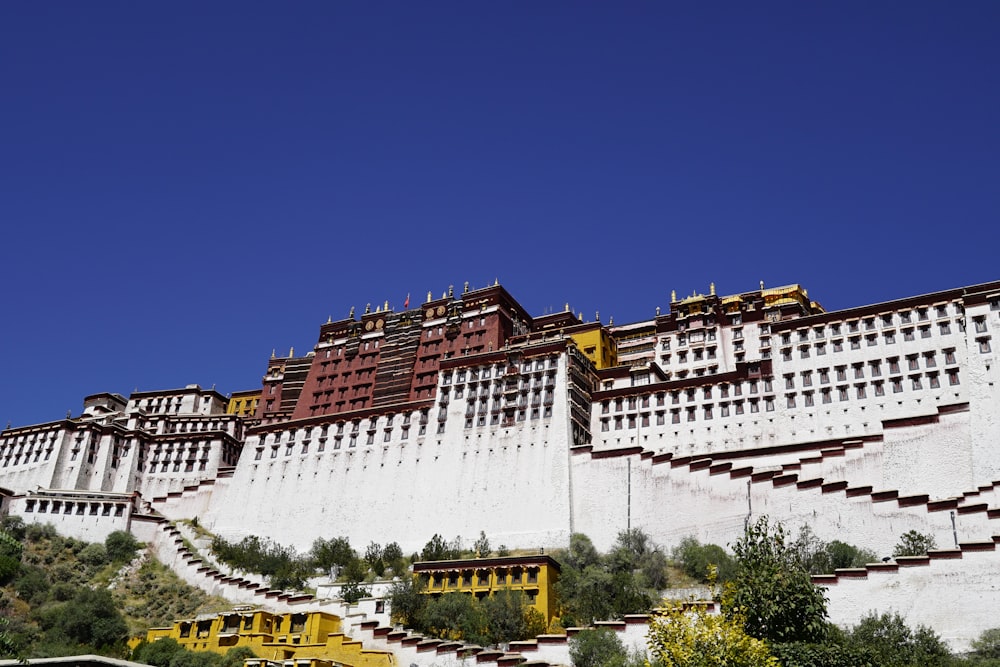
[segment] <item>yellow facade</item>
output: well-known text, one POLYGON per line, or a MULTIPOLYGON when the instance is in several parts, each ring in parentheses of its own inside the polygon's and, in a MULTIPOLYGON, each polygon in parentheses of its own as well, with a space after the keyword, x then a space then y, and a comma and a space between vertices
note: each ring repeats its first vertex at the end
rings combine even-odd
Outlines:
POLYGON ((548 555, 517 556, 424 562, 413 564, 414 576, 419 578, 423 584, 423 594, 439 596, 443 594, 457 592, 474 595, 481 599, 501 590, 521 591, 527 598, 530 605, 542 614, 547 626, 558 613, 555 586, 559 573, 559 564, 548 555))
POLYGON ((213 615, 207 615, 175 622, 171 627, 150 629, 145 638, 148 643, 165 638, 173 638, 184 648, 194 651, 210 651, 223 654, 235 647, 249 647, 260 658, 266 661, 295 660, 297 664, 309 663, 315 667, 342 665, 353 667, 390 667, 395 664, 392 652, 368 650, 342 633, 340 617, 323 612, 272 613, 261 610, 236 610, 213 615))
POLYGON ((227 406, 226 413, 237 415, 244 417, 252 417, 256 414, 258 404, 262 393, 259 389, 250 391, 234 392, 230 397, 227 406))
POLYGON ((581 352, 594 364, 597 369, 611 368, 618 365, 616 341, 599 323, 594 323, 591 329, 580 331, 573 331, 570 335, 581 352))

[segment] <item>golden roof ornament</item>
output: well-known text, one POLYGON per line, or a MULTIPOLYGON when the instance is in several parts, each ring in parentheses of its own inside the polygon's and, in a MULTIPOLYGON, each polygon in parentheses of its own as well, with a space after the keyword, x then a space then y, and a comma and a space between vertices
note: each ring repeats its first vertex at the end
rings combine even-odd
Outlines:
POLYGON ((365 312, 364 314, 366 315, 371 313, 371 304, 369 303, 366 304, 365 312))
POLYGON ((452 299, 454 292, 454 287, 453 285, 449 285, 448 292, 448 297, 452 299))
POLYGON ((432 294, 430 290, 428 290, 427 295, 427 302, 433 301, 432 300, 432 294))
POLYGON ((567 302, 565 303, 564 312, 570 312, 570 310, 569 303, 567 302))
POLYGON ((466 293, 468 293, 470 290, 468 281, 465 281, 463 290, 463 294, 466 293))
POLYGON ((671 290, 671 303, 675 303, 677 301, 676 290, 671 290))
POLYGON ((384 303, 383 310, 384 311, 388 311, 389 309, 389 304, 387 299, 384 303))
POLYGON ((355 308, 353 305, 350 309, 349 315, 349 319, 354 319, 355 313, 355 308))
POLYGON ((710 295, 714 296, 716 295, 716 291, 715 284, 716 283, 712 282, 710 284, 710 295))
POLYGON ((294 347, 290 347, 290 350, 288 356, 290 358, 294 358, 294 347))

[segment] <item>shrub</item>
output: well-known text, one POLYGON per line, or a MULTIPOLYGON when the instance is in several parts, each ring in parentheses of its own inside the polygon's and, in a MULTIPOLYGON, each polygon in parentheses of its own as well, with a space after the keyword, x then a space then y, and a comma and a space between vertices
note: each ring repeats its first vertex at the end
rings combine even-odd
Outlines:
POLYGON ((763 641, 752 637, 745 632, 743 620, 739 617, 710 614, 701 609, 688 611, 678 605, 654 616, 650 624, 649 635, 649 649, 661 664, 677 667, 714 667, 720 665, 731 667, 779 667, 779 663, 771 654, 767 644, 763 641))
POLYGON ((919 556, 927 554, 928 550, 933 550, 936 546, 936 542, 932 534, 922 534, 915 530, 912 530, 900 536, 900 542, 894 547, 893 556, 919 556))
POLYGON ((107 556, 112 562, 117 564, 130 562, 134 559, 140 544, 131 534, 125 531, 114 531, 106 537, 104 545, 106 550, 107 556))
POLYGON ((614 631, 603 628, 582 630, 569 640, 569 655, 574 667, 623 667, 628 657, 623 644, 614 631))
POLYGON ((108 554, 104 545, 97 543, 92 543, 79 552, 78 557, 81 562, 92 567, 98 567, 108 563, 108 554))
POLYGON ((673 559, 678 562, 686 574, 697 581, 705 583, 709 582, 711 566, 715 565, 717 580, 721 583, 731 579, 735 571, 735 560, 721 547, 714 544, 700 544, 698 540, 693 537, 689 537, 682 540, 678 546, 673 549, 673 559))

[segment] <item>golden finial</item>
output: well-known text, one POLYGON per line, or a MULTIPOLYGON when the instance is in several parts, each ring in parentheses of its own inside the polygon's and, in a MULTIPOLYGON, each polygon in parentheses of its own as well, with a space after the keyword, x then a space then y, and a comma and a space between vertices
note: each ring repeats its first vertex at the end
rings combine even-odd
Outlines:
POLYGON ((467 281, 465 281, 463 290, 463 294, 469 292, 469 282, 467 281))
POLYGON ((656 309, 656 316, 659 317, 661 313, 661 310, 659 306, 657 306, 656 309))
POLYGON ((760 290, 764 291, 764 281, 762 280, 761 279, 759 283, 760 287, 760 290))
POLYGON ((294 347, 290 347, 290 350, 288 356, 290 358, 294 358, 294 347))
POLYGON ((332 323, 332 317, 333 316, 329 315, 328 316, 327 324, 328 324, 332 323))
POLYGON ((274 348, 272 348, 271 359, 272 357, 272 359, 276 357, 276 353, 274 348))
POLYGON ((371 313, 371 304, 369 303, 366 304, 365 313, 366 315, 371 313))
POLYGON ((384 311, 388 311, 389 309, 389 304, 387 299, 384 303, 383 310, 384 311))
POLYGON ((380 308, 377 304, 375 312, 377 313, 381 312, 380 308))
POLYGON ((565 303, 564 312, 570 312, 570 310, 569 303, 567 302, 565 303))
POLYGON ((716 291, 715 284, 716 283, 712 282, 710 284, 710 295, 714 296, 716 295, 716 291))
POLYGON ((432 301, 432 294, 430 290, 427 293, 427 302, 430 303, 428 302, 432 301))
POLYGON ((609 319, 609 326, 613 326, 614 324, 613 317, 612 315, 609 319))
POLYGON ((448 297, 451 298, 453 297, 453 292, 454 288, 453 285, 449 285, 448 292, 448 297))
POLYGON ((499 284, 498 278, 495 278, 494 286, 498 286, 499 284))
POLYGON ((671 293, 671 303, 675 303, 677 300, 676 294, 676 290, 672 290, 671 293))
POLYGON ((354 319, 355 313, 355 308, 353 305, 350 309, 349 315, 349 319, 354 319))

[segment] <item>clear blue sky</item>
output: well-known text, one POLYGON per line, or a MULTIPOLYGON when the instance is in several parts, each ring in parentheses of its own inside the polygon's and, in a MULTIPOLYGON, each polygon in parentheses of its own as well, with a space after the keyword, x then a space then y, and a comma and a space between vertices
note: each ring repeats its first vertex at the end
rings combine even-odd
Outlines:
POLYGON ((621 323, 648 318, 671 294, 706 290, 713 280, 721 294, 799 281, 830 310, 1000 278, 1000 138, 1000 2, 324 2, 9 2, 0 3, 0 188, 3 381, 0 385, 0 426, 38 423, 79 413, 85 394, 214 385, 223 393, 257 387, 271 351, 310 350, 322 321, 387 300, 398 310, 409 292, 414 303, 466 281, 481 287, 498 278, 534 315, 564 306, 621 323))

